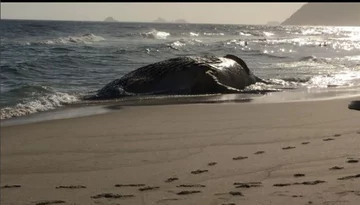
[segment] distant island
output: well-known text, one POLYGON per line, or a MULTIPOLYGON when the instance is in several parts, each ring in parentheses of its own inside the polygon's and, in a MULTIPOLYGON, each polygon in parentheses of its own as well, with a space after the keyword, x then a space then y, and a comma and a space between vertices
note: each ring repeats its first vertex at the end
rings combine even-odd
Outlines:
POLYGON ((174 21, 167 21, 164 19, 160 17, 157 18, 157 19, 152 22, 157 23, 179 23, 184 24, 188 23, 186 20, 182 19, 178 19, 174 21))
POLYGON ((326 26, 360 26, 360 3, 307 3, 298 10, 282 23, 282 25, 303 25, 326 26))
POLYGON ((158 17, 160 18, 158 18, 152 22, 159 23, 166 23, 166 20, 162 18, 158 17))
POLYGON ((108 17, 103 21, 108 22, 117 22, 117 20, 116 20, 112 17, 108 17))

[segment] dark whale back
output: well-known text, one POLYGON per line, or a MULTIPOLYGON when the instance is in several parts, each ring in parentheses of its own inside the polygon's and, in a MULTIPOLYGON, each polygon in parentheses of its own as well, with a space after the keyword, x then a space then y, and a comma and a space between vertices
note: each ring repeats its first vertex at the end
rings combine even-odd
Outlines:
POLYGON ((87 99, 96 99, 113 98, 131 95, 167 94, 199 94, 220 93, 237 92, 249 85, 256 83, 256 78, 249 69, 245 62, 236 56, 232 55, 227 55, 223 57, 210 56, 198 57, 200 56, 178 57, 155 63, 139 68, 123 76, 122 78, 112 81, 99 91, 96 95, 87 99))
POLYGON ((162 78, 170 73, 174 73, 193 68, 205 66, 210 63, 216 63, 220 62, 218 58, 212 56, 207 58, 199 57, 180 57, 166 60, 151 64, 137 69, 127 74, 122 77, 123 83, 133 80, 141 81, 144 80, 153 80, 155 81, 162 78))

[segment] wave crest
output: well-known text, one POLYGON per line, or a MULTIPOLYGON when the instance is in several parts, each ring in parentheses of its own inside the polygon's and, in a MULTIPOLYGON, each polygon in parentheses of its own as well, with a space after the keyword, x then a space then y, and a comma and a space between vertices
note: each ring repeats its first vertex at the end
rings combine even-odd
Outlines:
POLYGON ((38 44, 43 45, 43 44, 47 45, 66 44, 90 44, 94 42, 103 41, 105 40, 105 38, 89 33, 91 34, 86 34, 78 36, 74 36, 62 37, 55 39, 49 40, 45 40, 33 43, 25 43, 25 45, 38 44))
POLYGON ((210 33, 204 32, 203 35, 208 36, 223 36, 226 34, 222 33, 210 33))
POLYGON ((66 93, 62 93, 57 93, 44 96, 32 101, 22 103, 18 103, 18 104, 12 107, 7 107, 1 108, 0 115, 0 119, 5 119, 27 115, 43 111, 51 110, 64 105, 65 104, 67 104, 78 101, 78 97, 66 93))
POLYGON ((143 38, 158 39, 166 39, 169 35, 170 37, 170 33, 162 31, 158 31, 154 29, 148 32, 140 33, 140 34, 143 38))
POLYGON ((199 33, 191 32, 190 31, 189 35, 194 37, 198 37, 199 35, 199 33))
POLYGON ((337 74, 325 75, 314 76, 308 81, 309 87, 318 87, 322 88, 331 87, 350 86, 354 85, 353 84, 353 81, 360 79, 360 72, 358 71, 350 71, 348 72, 342 72, 337 74))

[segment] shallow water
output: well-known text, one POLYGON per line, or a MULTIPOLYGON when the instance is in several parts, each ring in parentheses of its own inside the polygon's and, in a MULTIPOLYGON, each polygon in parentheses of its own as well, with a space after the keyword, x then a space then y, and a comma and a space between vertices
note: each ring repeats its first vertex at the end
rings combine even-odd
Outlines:
MULTIPOLYGON (((245 90, 269 90, 289 92, 293 99, 311 98, 330 97, 341 97, 359 94, 360 78, 360 27, 309 27, 237 25, 185 24, 121 23, 89 22, 35 21, 2 20, 1 27, 1 71, 0 75, 1 87, 1 119, 23 116, 74 104, 81 105, 80 98, 101 88, 109 82, 139 67, 159 61, 179 56, 212 54, 221 56, 232 54, 243 58, 255 75, 274 83, 270 85, 258 83, 249 87, 245 90)), ((191 101, 191 96, 173 97, 182 101, 191 101)), ((217 97, 213 102, 230 101, 225 97, 217 97)), ((135 104, 141 99, 133 99, 126 102, 135 104)), ((268 97, 279 96, 278 92, 267 94, 268 97)), ((246 99, 255 99, 255 95, 246 95, 246 99)), ((171 103, 169 99, 160 103, 171 103)), ((199 97, 194 101, 201 101, 199 97)))

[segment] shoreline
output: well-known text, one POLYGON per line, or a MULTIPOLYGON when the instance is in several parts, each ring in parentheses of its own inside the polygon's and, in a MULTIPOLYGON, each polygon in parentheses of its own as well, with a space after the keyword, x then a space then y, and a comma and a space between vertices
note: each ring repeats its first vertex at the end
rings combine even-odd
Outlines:
POLYGON ((22 116, 5 119, 1 120, 0 124, 4 127, 24 124, 63 119, 67 119, 108 113, 121 108, 144 106, 156 106, 179 105, 204 104, 218 104, 249 103, 282 103, 301 102, 316 101, 340 99, 349 98, 360 97, 360 90, 355 89, 337 90, 328 90, 324 92, 324 90, 320 93, 317 92, 317 87, 311 92, 307 89, 301 89, 279 92, 270 92, 264 95, 254 94, 217 94, 193 96, 189 95, 179 96, 143 96, 140 98, 134 98, 130 97, 126 98, 114 99, 103 101, 82 101, 53 109, 22 116))
POLYGON ((359 162, 360 136, 359 120, 360 112, 348 109, 349 102, 359 97, 341 99, 284 103, 237 103, 215 104, 191 104, 129 107, 116 111, 103 114, 4 127, 1 130, 1 186, 7 185, 11 188, 1 188, 1 204, 23 204, 62 201, 66 204, 114 204, 118 203, 135 204, 250 204, 267 203, 300 205, 307 204, 330 204, 345 200, 349 204, 357 204, 360 185, 357 176, 360 172, 359 162), (106 192, 110 198, 101 198, 106 192), (143 191, 138 189, 149 187, 143 191))

